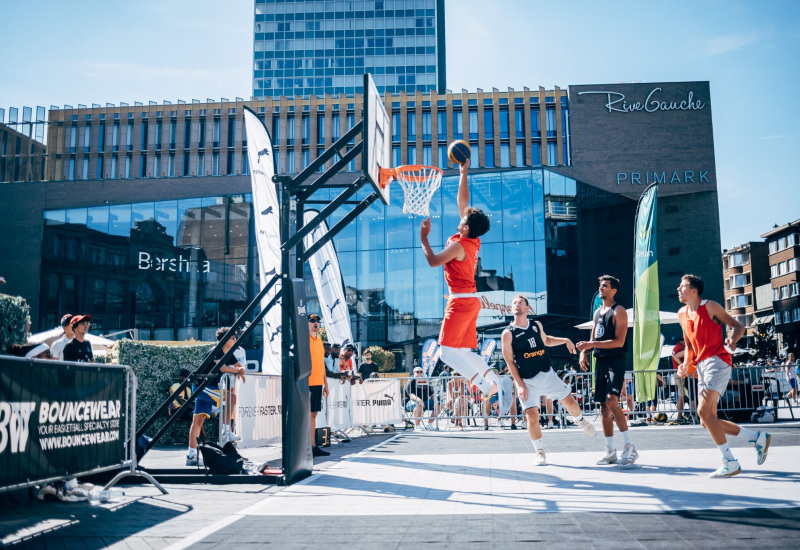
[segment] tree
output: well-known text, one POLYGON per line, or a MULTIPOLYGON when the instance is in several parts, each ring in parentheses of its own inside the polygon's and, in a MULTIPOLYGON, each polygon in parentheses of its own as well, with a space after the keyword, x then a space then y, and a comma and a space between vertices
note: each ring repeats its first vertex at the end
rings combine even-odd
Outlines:
POLYGON ((378 366, 379 372, 385 373, 394 371, 396 366, 396 362, 394 354, 385 350, 379 346, 371 346, 366 349, 372 353, 372 359, 378 366))

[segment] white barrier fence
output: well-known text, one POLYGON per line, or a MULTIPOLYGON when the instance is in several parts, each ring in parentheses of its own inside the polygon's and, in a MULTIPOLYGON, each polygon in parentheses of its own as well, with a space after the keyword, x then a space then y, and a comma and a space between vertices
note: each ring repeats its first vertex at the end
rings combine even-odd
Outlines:
MULTIPOLYGON (((335 431, 343 431, 359 426, 383 425, 403 422, 403 404, 401 384, 398 379, 370 379, 358 385, 340 384, 338 380, 329 379, 329 396, 323 399, 323 408, 317 418, 317 427, 328 426, 335 431)), ((236 426, 235 432, 243 439, 236 445, 240 448, 251 448, 277 443, 281 438, 281 377, 262 374, 247 374, 245 383, 232 375, 224 375, 222 385, 223 392, 232 385, 235 389, 236 401, 234 418, 236 426)), ((223 410, 219 416, 221 426, 226 415, 224 408, 229 401, 224 399, 223 410)))

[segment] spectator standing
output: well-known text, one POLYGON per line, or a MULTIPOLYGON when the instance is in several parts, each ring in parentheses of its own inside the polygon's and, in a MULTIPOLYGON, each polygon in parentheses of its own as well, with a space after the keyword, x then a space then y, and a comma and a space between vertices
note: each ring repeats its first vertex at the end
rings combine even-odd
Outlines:
POLYGON ((74 316, 70 320, 71 327, 74 334, 73 340, 65 346, 63 352, 63 359, 66 361, 89 362, 94 362, 94 359, 90 343, 85 339, 91 325, 92 316, 87 314, 74 316))
POLYGON ((71 342, 74 336, 71 325, 72 314, 67 313, 61 318, 60 325, 62 327, 63 333, 61 337, 53 343, 50 349, 51 353, 51 357, 57 360, 63 360, 63 353, 64 349, 69 342, 71 342))
POLYGON ((310 314, 308 317, 309 339, 311 362, 311 373, 308 380, 310 395, 310 432, 313 457, 328 456, 329 452, 324 450, 316 445, 316 417, 322 409, 322 398, 328 396, 328 389, 325 365, 325 349, 319 332, 321 317, 316 314, 310 314))
POLYGON ((355 372, 353 356, 355 348, 352 344, 347 344, 342 350, 339 359, 339 369, 342 383, 348 380, 350 381, 351 385, 355 383, 354 372, 355 372))
POLYGON ((796 361, 794 353, 789 353, 785 365, 785 369, 790 387, 790 391, 785 398, 794 400, 796 405, 797 397, 798 377, 796 361))
POLYGON ((377 364, 372 361, 372 353, 368 348, 363 355, 363 359, 364 359, 358 369, 360 377, 360 381, 362 382, 367 379, 372 378, 372 374, 378 372, 378 368, 377 364))

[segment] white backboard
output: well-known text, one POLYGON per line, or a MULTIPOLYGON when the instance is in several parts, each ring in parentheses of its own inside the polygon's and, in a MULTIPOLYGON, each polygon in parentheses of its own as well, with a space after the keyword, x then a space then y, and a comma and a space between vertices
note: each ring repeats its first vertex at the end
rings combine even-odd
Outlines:
POLYGON ((390 120, 383 102, 371 75, 367 72, 364 76, 364 94, 363 137, 362 166, 365 175, 376 190, 381 194, 383 202, 388 205, 389 201, 389 185, 382 189, 379 185, 379 168, 391 168, 391 137, 390 120))

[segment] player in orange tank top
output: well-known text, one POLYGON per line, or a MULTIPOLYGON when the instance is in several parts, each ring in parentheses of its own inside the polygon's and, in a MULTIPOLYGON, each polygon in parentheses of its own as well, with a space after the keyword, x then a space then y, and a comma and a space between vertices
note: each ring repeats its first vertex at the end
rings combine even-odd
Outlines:
POLYGON ((445 248, 437 254, 433 252, 428 240, 431 226, 429 217, 422 221, 420 228, 420 239, 426 259, 431 267, 443 266, 449 294, 439 338, 442 351, 441 360, 481 389, 486 398, 498 390, 502 415, 507 415, 510 407, 510 383, 505 389, 500 379, 479 356, 470 350, 478 347, 476 325, 481 306, 476 293, 475 273, 480 247, 480 237, 489 230, 490 222, 485 213, 477 208, 469 207, 469 189, 467 176, 469 165, 468 159, 461 167, 457 201, 461 219, 456 233, 448 239, 445 248))
POLYGON ((733 455, 727 441, 727 436, 739 436, 755 446, 759 466, 765 461, 771 438, 767 432, 755 432, 729 421, 719 419, 717 413, 717 403, 721 394, 726 388, 731 376, 731 356, 725 345, 732 350, 736 350, 736 343, 744 333, 744 326, 732 317, 717 302, 701 299, 704 283, 700 277, 688 274, 683 276, 677 290, 680 302, 685 304, 678 313, 686 344, 684 359, 678 370, 677 376, 684 377, 688 374, 690 365, 696 365, 698 381, 698 415, 723 456, 723 465, 709 476, 713 478, 731 477, 742 472, 741 467, 733 455), (730 327, 734 332, 723 341, 722 326, 730 327))

